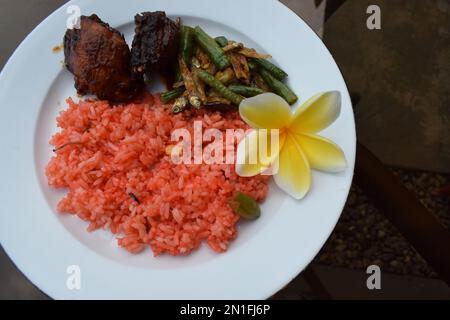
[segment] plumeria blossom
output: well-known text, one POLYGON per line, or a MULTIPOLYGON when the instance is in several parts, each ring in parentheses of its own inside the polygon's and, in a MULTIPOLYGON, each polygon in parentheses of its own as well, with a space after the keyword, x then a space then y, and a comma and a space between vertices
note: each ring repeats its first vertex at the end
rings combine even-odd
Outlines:
POLYGON ((284 99, 272 93, 265 93, 242 101, 239 107, 240 117, 254 129, 239 143, 237 150, 236 173, 241 176, 248 177, 263 173, 271 170, 274 175, 274 180, 279 187, 293 197, 299 199, 303 198, 309 190, 311 185, 311 169, 329 172, 338 172, 344 170, 347 165, 344 153, 339 146, 327 139, 315 134, 333 123, 340 114, 341 98, 339 91, 331 91, 318 94, 309 99, 293 112, 284 99), (278 141, 277 148, 265 157, 260 157, 261 149, 257 147, 262 135, 267 139, 269 146, 273 138, 272 131, 276 131, 278 135, 278 141), (254 156, 256 152, 257 156, 255 162, 247 161, 254 156), (276 162, 278 168, 274 168, 276 162))

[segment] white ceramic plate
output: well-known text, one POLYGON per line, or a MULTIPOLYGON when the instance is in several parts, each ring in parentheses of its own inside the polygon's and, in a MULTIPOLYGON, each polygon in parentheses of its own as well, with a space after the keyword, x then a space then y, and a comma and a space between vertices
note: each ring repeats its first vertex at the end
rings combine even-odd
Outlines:
POLYGON ((0 236, 1 244, 19 269, 37 286, 51 297, 61 299, 84 298, 167 299, 252 299, 267 298, 278 291, 303 270, 318 252, 332 231, 342 211, 352 181, 355 153, 355 130, 350 98, 342 76, 330 53, 310 28, 296 15, 277 1, 263 0, 229 1, 193 0, 112 1, 104 0, 80 0, 70 2, 56 11, 41 23, 21 44, 5 66, 0 77, 0 165, 1 181, 0 185, 1 209, 0 236), (64 101, 69 96, 75 96, 73 76, 62 67, 63 53, 53 53, 51 49, 62 42, 68 16, 66 10, 69 5, 79 5, 82 14, 96 13, 105 21, 125 34, 129 44, 133 35, 133 17, 137 12, 163 10, 171 17, 181 17, 186 24, 200 25, 212 35, 223 35, 243 42, 263 52, 270 52, 281 67, 290 73, 289 84, 299 95, 301 102, 317 92, 338 89, 342 94, 342 110, 339 119, 321 134, 332 139, 342 147, 348 160, 348 169, 340 174, 313 173, 313 188, 304 200, 296 201, 282 193, 272 184, 268 198, 262 207, 262 218, 250 223, 240 223, 238 237, 224 254, 216 254, 205 245, 188 257, 152 256, 150 249, 141 254, 132 255, 117 247, 114 237, 106 231, 86 232, 86 223, 71 215, 60 215, 54 210, 64 191, 51 190, 47 185, 44 169, 52 153, 48 141, 56 129, 55 118, 58 112, 66 107, 64 101), (72 265, 80 266, 81 273, 81 290, 69 290, 66 283, 68 277, 67 268, 72 265))

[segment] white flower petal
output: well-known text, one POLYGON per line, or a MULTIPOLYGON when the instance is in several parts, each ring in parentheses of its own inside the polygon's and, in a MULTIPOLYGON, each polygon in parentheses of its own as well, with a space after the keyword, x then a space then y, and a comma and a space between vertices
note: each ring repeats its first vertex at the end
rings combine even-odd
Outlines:
POLYGON ((298 133, 314 133, 323 130, 336 120, 340 113, 341 105, 341 96, 339 91, 331 91, 329 92, 321 93, 314 96, 301 105, 295 112, 290 127, 291 131, 298 133))
POLYGON ((239 110, 241 118, 253 128, 268 129, 280 129, 288 125, 292 116, 290 107, 284 99, 272 93, 264 93, 253 97, 245 99, 240 103, 239 110))
POLYGON ((284 135, 279 136, 277 130, 274 132, 264 129, 256 129, 247 134, 243 140, 238 144, 237 151, 235 170, 238 175, 244 177, 250 177, 261 173, 269 169, 276 158, 284 141, 284 135))
POLYGON ((286 140, 279 154, 279 164, 278 171, 274 176, 274 180, 279 187, 293 197, 297 199, 301 199, 306 195, 310 188, 311 184, 311 170, 307 159, 300 147, 291 136, 287 136, 286 140))
POLYGON ((295 138, 297 142, 306 156, 311 167, 315 169, 327 172, 339 172, 344 170, 347 166, 346 158, 340 147, 330 140, 323 137, 311 134, 296 134, 295 138))

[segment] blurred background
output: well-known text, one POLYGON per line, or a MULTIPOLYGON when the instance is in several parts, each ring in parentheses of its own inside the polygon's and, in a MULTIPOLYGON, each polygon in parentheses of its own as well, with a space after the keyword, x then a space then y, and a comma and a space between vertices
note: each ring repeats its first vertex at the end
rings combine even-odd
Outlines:
MULTIPOLYGON (((448 231, 450 224, 450 61, 450 0, 370 0, 282 0, 282 2, 306 21, 324 41, 340 67, 352 96, 356 120, 358 140, 384 164, 384 174, 393 174, 403 187, 425 207, 424 223, 431 219, 448 231), (381 11, 381 30, 369 30, 366 26, 368 5, 377 5, 381 11)), ((273 296, 274 299, 312 299, 316 298, 347 299, 450 299, 450 290, 442 275, 435 270, 436 261, 426 260, 421 242, 404 231, 399 221, 407 221, 409 212, 404 207, 386 206, 371 195, 371 181, 364 184, 354 183, 341 217, 332 235, 309 267, 280 292, 273 296), (382 274, 382 290, 368 290, 366 286, 367 267, 374 264, 380 266, 382 274)), ((0 69, 4 65, 17 46, 34 27, 53 11, 66 2, 62 0, 0 0, 0 69)), ((20 273, 1 248, 0 255, 0 299, 49 299, 34 286, 20 273)), ((446 257, 450 256, 449 243, 434 243, 446 257)), ((411 220, 417 216, 411 212, 411 220)), ((366 166, 362 171, 371 169, 366 166)))

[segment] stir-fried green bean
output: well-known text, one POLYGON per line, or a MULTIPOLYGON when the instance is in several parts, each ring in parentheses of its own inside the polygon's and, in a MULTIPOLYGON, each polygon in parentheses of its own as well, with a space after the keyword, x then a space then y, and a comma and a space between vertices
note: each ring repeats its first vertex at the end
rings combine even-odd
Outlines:
POLYGON ((180 32, 180 39, 179 52, 185 63, 189 66, 191 57, 193 53, 193 49, 194 47, 193 43, 194 39, 194 29, 188 26, 182 26, 180 32))
POLYGON ((223 36, 219 36, 214 39, 219 45, 219 46, 223 47, 227 45, 228 43, 228 42, 227 38, 223 36))
POLYGON ((252 72, 251 77, 251 84, 256 87, 264 91, 265 92, 270 92, 272 91, 265 82, 264 80, 258 72, 252 72))
POLYGON ((218 80, 212 75, 205 71, 202 70, 198 71, 198 77, 204 82, 217 92, 220 96, 229 100, 235 105, 239 105, 243 98, 239 95, 233 92, 226 87, 218 80))
POLYGON ((288 77, 288 74, 280 68, 269 61, 265 59, 253 58, 250 60, 262 68, 268 71, 277 79, 281 81, 288 77))
POLYGON ((160 98, 162 103, 167 103, 181 96, 185 91, 186 90, 184 86, 182 86, 169 91, 167 91, 161 94, 160 98))
POLYGON ((266 83, 273 91, 273 92, 277 94, 283 98, 291 105, 295 103, 298 99, 298 98, 292 90, 286 85, 282 82, 277 79, 270 73, 266 70, 262 68, 258 70, 260 74, 266 83))
POLYGON ((234 93, 239 94, 245 97, 251 97, 264 93, 264 91, 258 88, 254 87, 245 86, 236 84, 231 84, 233 85, 228 86, 228 90, 229 89, 234 92, 234 93))
POLYGON ((252 71, 256 71, 258 70, 258 66, 255 62, 250 59, 249 59, 247 63, 248 63, 249 69, 252 71))
POLYGON ((230 62, 228 58, 225 53, 213 38, 212 38, 207 34, 198 26, 194 30, 196 40, 199 45, 206 53, 219 70, 222 70, 227 67, 230 66, 230 62))
MULTIPOLYGON (((183 59, 188 66, 190 65, 190 59, 192 55, 194 46, 193 44, 194 40, 194 29, 188 26, 181 26, 180 32, 179 49, 179 54, 183 59)), ((175 78, 174 78, 176 82, 182 80, 182 76, 178 64, 175 67, 175 78)))

